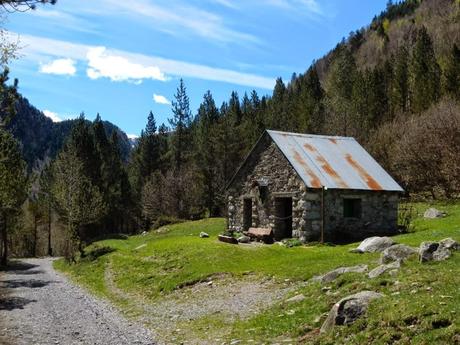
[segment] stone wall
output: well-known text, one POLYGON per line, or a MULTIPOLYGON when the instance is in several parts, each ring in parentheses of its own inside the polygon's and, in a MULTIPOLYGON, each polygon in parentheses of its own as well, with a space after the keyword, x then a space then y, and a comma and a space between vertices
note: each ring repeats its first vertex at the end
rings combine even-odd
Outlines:
POLYGON ((239 172, 232 183, 228 191, 228 229, 239 232, 243 230, 243 204, 245 198, 251 198, 253 207, 252 212, 252 227, 274 227, 274 203, 276 197, 292 197, 293 203, 293 231, 298 230, 300 221, 301 209, 297 207, 300 200, 301 190, 305 188, 302 181, 277 147, 269 138, 265 137, 248 159, 247 163, 239 172), (266 199, 262 200, 257 180, 266 180, 268 192, 266 199))
MULTIPOLYGON (((292 197, 292 236, 305 242, 320 241, 322 224, 321 209, 322 201, 320 189, 308 189, 279 149, 266 135, 256 148, 232 182, 228 190, 228 228, 233 231, 242 232, 243 228, 244 199, 251 198, 252 202, 252 227, 275 227, 275 198, 280 197, 292 197), (268 194, 263 201, 260 192, 260 181, 267 184, 268 194)), ((324 215, 325 241, 357 240, 371 235, 390 234, 396 230, 397 222, 398 194, 390 192, 341 190, 326 190, 324 194, 324 215), (344 218, 343 198, 361 198, 362 214, 361 218, 344 218)))

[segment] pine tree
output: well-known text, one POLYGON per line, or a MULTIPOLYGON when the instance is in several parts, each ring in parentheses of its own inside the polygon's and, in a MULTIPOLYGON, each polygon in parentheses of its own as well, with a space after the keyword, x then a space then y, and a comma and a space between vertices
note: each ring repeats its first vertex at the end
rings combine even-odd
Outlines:
POLYGON ((189 99, 186 93, 186 88, 182 78, 175 94, 175 101, 172 102, 172 107, 173 117, 168 120, 174 132, 172 140, 173 160, 174 168, 178 171, 180 171, 187 161, 191 146, 191 140, 190 129, 192 121, 192 116, 190 110, 189 99))
POLYGON ((353 85, 355 81, 357 70, 356 62, 354 57, 346 45, 342 45, 338 47, 326 81, 327 91, 327 103, 329 110, 328 119, 326 120, 329 127, 329 131, 333 133, 347 136, 354 129, 349 127, 352 122, 357 122, 352 119, 354 115, 352 101, 353 89, 353 85))
POLYGON ((460 50, 456 44, 454 44, 451 51, 444 73, 444 86, 445 92, 460 101, 460 50))
POLYGON ((324 108, 323 103, 324 91, 321 85, 317 71, 314 65, 309 68, 305 75, 300 77, 301 88, 300 95, 300 101, 302 105, 302 112, 299 119, 300 125, 300 131, 311 133, 321 133, 324 120, 324 108))
POLYGON ((391 94, 391 98, 392 108, 398 111, 406 112, 408 109, 409 87, 408 72, 408 61, 409 55, 407 50, 403 45, 398 51, 395 60, 394 75, 392 85, 391 94))
POLYGON ((207 91, 198 110, 198 114, 199 122, 197 134, 198 147, 198 166, 203 177, 205 205, 211 217, 218 215, 220 202, 218 192, 221 187, 222 180, 219 177, 219 170, 216 162, 218 159, 216 149, 218 142, 217 134, 218 131, 217 126, 219 119, 219 113, 214 100, 210 91, 207 91))
POLYGON ((1 258, 1 264, 6 266, 8 257, 8 233, 13 227, 15 219, 19 212, 21 206, 25 200, 27 195, 27 178, 25 172, 25 163, 22 158, 18 142, 13 137, 9 132, 0 127, 0 218, 0 233, 2 237, 3 251, 1 258))
POLYGON ((273 94, 269 102, 269 121, 268 126, 272 129, 276 129, 280 130, 284 129, 284 120, 286 116, 286 94, 287 92, 285 84, 281 78, 277 78, 274 89, 273 94))
POLYGON ((418 32, 416 42, 412 52, 410 67, 410 90, 411 110, 415 113, 420 113, 428 108, 440 98, 440 68, 437 62, 432 43, 431 38, 427 32, 426 28, 422 27, 418 32))
POLYGON ((71 240, 71 246, 65 256, 69 259, 73 259, 77 250, 83 255, 83 240, 89 236, 84 233, 84 226, 99 222, 106 212, 106 206, 98 187, 92 181, 86 173, 85 163, 81 157, 76 146, 68 144, 58 156, 53 165, 53 170, 54 182, 52 188, 52 193, 53 197, 56 201, 57 210, 62 220, 66 221, 71 240))

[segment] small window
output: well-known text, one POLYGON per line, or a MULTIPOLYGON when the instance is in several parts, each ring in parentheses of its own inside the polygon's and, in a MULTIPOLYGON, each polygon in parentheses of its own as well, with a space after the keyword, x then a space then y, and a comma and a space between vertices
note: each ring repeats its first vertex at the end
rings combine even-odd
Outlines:
POLYGON ((268 187, 266 186, 259 186, 259 192, 260 198, 263 204, 264 203, 265 203, 267 199, 268 195, 268 187))
POLYGON ((343 207, 344 205, 343 211, 345 219, 346 218, 361 218, 361 209, 362 211, 361 204, 361 199, 344 199, 343 202, 343 207))

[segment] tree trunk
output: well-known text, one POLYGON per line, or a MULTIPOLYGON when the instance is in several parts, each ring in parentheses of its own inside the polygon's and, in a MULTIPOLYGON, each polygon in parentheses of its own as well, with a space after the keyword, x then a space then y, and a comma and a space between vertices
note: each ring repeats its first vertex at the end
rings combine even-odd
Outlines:
POLYGON ((7 264, 8 254, 8 250, 7 231, 7 226, 6 217, 3 213, 2 215, 0 215, 2 218, 0 221, 1 229, 3 244, 3 254, 1 260, 1 265, 6 266, 7 264))

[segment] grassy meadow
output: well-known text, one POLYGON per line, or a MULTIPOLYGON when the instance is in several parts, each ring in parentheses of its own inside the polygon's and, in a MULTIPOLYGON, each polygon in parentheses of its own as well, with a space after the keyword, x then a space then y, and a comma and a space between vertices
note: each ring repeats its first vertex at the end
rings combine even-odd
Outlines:
MULTIPOLYGON (((348 251, 357 244, 334 246, 304 246, 289 248, 277 245, 231 245, 218 242, 216 236, 225 229, 224 219, 207 219, 167 226, 143 235, 133 236, 124 240, 106 240, 95 243, 87 248, 90 257, 70 266, 62 260, 55 262, 57 268, 94 293, 111 301, 129 316, 140 317, 141 312, 134 306, 140 302, 153 305, 174 292, 223 273, 237 281, 250 274, 261 280, 268 279, 280 284, 287 282, 294 287, 283 301, 278 301, 257 314, 230 322, 221 315, 207 315, 178 325, 187 330, 181 337, 167 338, 178 342, 201 343, 213 343, 218 334, 220 343, 229 343, 233 340, 255 344, 283 342, 287 343, 354 344, 416 344, 453 343, 460 340, 460 253, 455 253, 448 261, 420 264, 414 259, 406 262, 396 276, 384 275, 372 280, 361 274, 347 274, 326 285, 304 283, 313 276, 341 266, 368 264, 370 269, 378 265, 378 254, 355 254, 348 251), (348 327, 337 327, 332 334, 320 335, 318 330, 331 306, 341 298, 362 290, 380 291, 387 296, 372 303, 367 317, 348 327), (286 303, 285 299, 300 293, 307 297, 302 302, 286 303), (199 238, 200 231, 207 232, 211 238, 199 238), (98 251, 105 254, 97 256, 98 251)), ((439 240, 450 236, 460 242, 460 203, 433 205, 449 214, 444 219, 424 220, 421 214, 430 204, 413 204, 417 214, 412 223, 413 232, 394 237, 396 242, 416 246, 427 240, 439 240)))

